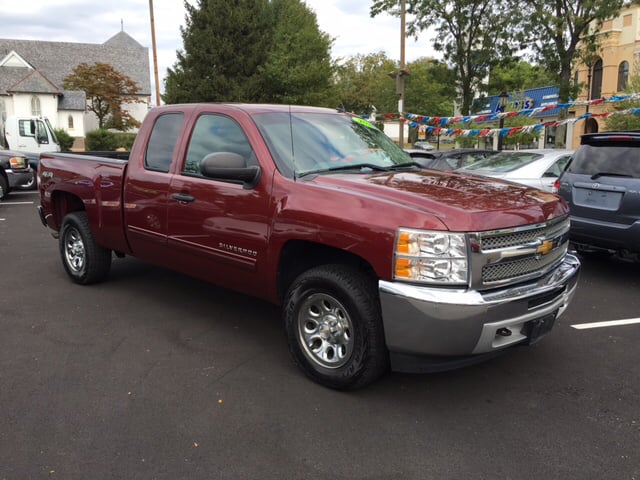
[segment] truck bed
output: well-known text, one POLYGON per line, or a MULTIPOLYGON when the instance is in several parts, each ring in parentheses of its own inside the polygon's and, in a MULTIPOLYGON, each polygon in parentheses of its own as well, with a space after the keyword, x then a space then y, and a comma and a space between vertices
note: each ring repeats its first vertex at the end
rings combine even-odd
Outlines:
POLYGON ((59 197, 67 197, 69 202, 77 202, 78 197, 83 204, 89 219, 93 225, 100 226, 95 231, 96 242, 118 251, 128 253, 129 250, 123 227, 123 181, 128 164, 127 160, 93 155, 77 154, 46 153, 40 156, 40 180, 43 191, 43 203, 52 205, 46 210, 52 212, 45 219, 46 223, 55 230, 59 230, 63 219, 52 206, 59 197))

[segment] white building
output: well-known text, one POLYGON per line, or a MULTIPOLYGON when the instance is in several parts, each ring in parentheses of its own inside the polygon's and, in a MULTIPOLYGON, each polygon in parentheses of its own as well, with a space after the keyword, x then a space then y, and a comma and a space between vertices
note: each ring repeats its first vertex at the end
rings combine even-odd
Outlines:
POLYGON ((142 121, 149 108, 151 97, 149 58, 148 48, 141 45, 123 30, 102 44, 92 44, 22 40, 0 39, 0 124, 4 124, 7 117, 13 115, 39 115, 48 117, 54 128, 63 129, 74 137, 84 137, 87 132, 98 128, 97 116, 88 110, 85 92, 64 90, 61 85, 66 77, 81 63, 92 65, 97 62, 109 64, 119 72, 132 78, 139 87, 137 96, 141 102, 125 104, 126 108, 136 120, 142 121))

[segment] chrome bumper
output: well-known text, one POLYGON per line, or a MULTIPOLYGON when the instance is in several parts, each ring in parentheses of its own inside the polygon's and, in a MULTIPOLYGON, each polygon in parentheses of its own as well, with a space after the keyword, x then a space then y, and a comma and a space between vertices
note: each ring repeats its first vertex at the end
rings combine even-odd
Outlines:
POLYGON ((563 262, 555 269, 540 279, 515 286, 483 292, 472 290, 451 289, 417 286, 397 282, 379 281, 379 288, 386 342, 389 352, 404 355, 463 357, 471 355, 488 354, 525 341, 533 341, 550 329, 556 317, 563 313, 574 295, 581 263, 574 255, 567 254, 563 262), (544 324, 544 328, 537 328, 544 324))

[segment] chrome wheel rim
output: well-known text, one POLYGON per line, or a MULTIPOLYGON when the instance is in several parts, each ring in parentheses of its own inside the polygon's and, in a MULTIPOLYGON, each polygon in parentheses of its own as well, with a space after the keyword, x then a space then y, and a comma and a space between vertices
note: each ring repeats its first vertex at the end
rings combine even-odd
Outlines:
POLYGON ((70 228, 65 234, 64 248, 65 260, 70 269, 77 273, 82 271, 84 267, 86 258, 85 247, 81 236, 79 232, 76 228, 70 228))
POLYGON ((323 293, 317 293, 309 296, 302 304, 298 314, 298 329, 299 341, 307 357, 316 364, 326 368, 340 368, 347 363, 353 352, 353 324, 346 308, 333 296, 323 293))

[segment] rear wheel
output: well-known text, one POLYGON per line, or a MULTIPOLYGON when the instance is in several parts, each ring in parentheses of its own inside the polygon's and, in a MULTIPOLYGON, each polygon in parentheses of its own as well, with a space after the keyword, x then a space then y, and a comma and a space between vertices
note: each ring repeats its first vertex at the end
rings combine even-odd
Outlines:
POLYGON ((86 212, 74 212, 67 215, 63 222, 60 234, 59 247, 63 265, 67 273, 74 282, 85 285, 102 281, 109 273, 111 262, 111 251, 97 244, 92 236, 86 212))
POLYGON ((342 265, 327 265, 314 268, 302 274, 293 282, 286 296, 283 313, 289 347, 294 360, 310 378, 323 385, 338 389, 353 389, 363 387, 378 378, 388 367, 388 354, 386 350, 381 317, 375 282, 354 268, 342 265))

